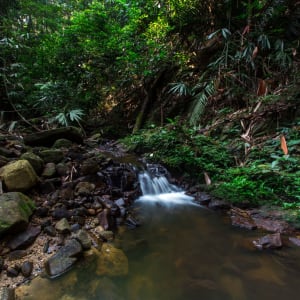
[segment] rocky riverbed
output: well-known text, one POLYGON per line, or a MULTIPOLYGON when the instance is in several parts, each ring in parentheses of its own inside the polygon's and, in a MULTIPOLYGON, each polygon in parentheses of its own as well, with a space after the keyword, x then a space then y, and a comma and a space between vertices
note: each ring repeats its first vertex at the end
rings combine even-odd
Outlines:
MULTIPOLYGON (((0 266, 1 292, 0 299, 13 299, 11 289, 29 281, 36 276, 43 273, 50 277, 57 277, 69 270, 78 261, 85 257, 96 256, 98 275, 125 275, 128 271, 128 261, 122 250, 113 246, 114 234, 121 230, 122 226, 133 228, 140 225, 137 217, 131 212, 130 207, 133 202, 140 194, 137 172, 141 162, 128 157, 120 145, 114 142, 103 140, 98 134, 85 139, 77 128, 56 129, 22 137, 13 135, 0 135, 0 193, 0 266)), ((265 213, 261 210, 233 208, 220 199, 213 199, 198 186, 185 185, 184 188, 195 197, 196 202, 211 209, 226 211, 233 225, 249 229, 263 229, 271 233, 252 243, 257 249, 280 248, 288 243, 300 244, 297 233, 276 211, 265 213)))

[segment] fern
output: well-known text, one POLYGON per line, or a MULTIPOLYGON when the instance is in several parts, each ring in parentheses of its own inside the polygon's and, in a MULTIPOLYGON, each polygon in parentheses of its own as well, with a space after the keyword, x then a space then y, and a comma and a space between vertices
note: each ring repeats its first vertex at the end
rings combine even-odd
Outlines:
POLYGON ((169 93, 181 95, 179 96, 185 96, 190 94, 190 91, 188 87, 185 83, 180 82, 178 83, 173 83, 169 85, 173 86, 169 89, 169 93))
POLYGON ((215 88, 214 81, 212 80, 207 83, 201 83, 201 82, 194 87, 193 90, 195 92, 194 96, 194 100, 192 108, 189 119, 190 126, 191 125, 196 127, 205 109, 209 99, 215 92, 215 88), (200 91, 198 90, 201 89, 200 91))

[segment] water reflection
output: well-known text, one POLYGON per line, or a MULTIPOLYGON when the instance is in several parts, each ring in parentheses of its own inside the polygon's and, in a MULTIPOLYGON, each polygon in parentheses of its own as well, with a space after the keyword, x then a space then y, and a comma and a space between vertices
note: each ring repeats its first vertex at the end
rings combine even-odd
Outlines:
POLYGON ((129 272, 127 276, 119 277, 97 276, 93 259, 62 277, 55 280, 49 280, 45 278, 38 278, 33 281, 30 286, 21 288, 18 292, 22 299, 29 300, 53 300, 59 299, 70 300, 74 299, 79 300, 183 300, 188 299, 223 300, 284 299, 282 298, 298 299, 300 288, 298 281, 300 273, 300 249, 294 248, 270 252, 261 252, 252 248, 251 241, 260 234, 256 231, 252 232, 234 228, 217 214, 199 207, 178 205, 167 206, 155 205, 143 201, 136 203, 135 208, 142 220, 142 226, 133 230, 127 229, 116 237, 114 244, 125 252, 129 260, 129 272))

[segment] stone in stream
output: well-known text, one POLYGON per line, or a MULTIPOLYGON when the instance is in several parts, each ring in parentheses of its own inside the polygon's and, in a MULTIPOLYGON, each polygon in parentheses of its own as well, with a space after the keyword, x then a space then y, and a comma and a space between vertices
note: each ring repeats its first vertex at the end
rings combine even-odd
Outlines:
POLYGON ((21 193, 17 192, 11 192, 0 195, 0 236, 5 233, 9 231, 10 232, 18 232, 22 231, 26 228, 28 224, 29 218, 32 214, 35 207, 34 202, 28 197, 21 193))
POLYGON ((74 238, 79 241, 82 246, 84 250, 86 250, 90 249, 92 244, 91 239, 86 230, 82 229, 80 229, 74 234, 74 238))
POLYGON ((7 276, 10 277, 17 277, 19 275, 20 271, 18 267, 8 267, 6 271, 7 276))
POLYGON ((67 244, 59 249, 58 252, 48 259, 45 264, 45 269, 47 274, 51 277, 55 277, 60 275, 64 273, 70 269, 77 261, 79 256, 82 254, 82 250, 83 250, 81 245, 77 240, 73 239, 71 239, 67 244))
POLYGON ((8 260, 12 261, 17 260, 18 260, 24 257, 28 254, 26 250, 17 250, 10 252, 8 255, 8 260))
POLYGON ((7 191, 19 191, 21 192, 26 191, 35 186, 38 181, 38 178, 33 168, 30 163, 26 160, 20 160, 13 162, 6 165, 0 169, 0 178, 2 179, 7 191))
POLYGON ((1 287, 0 290, 0 300, 15 300, 15 290, 10 288, 5 287, 1 287))
POLYGON ((72 141, 69 140, 64 138, 59 138, 61 139, 56 140, 53 145, 52 148, 70 148, 72 145, 73 144, 72 141))
POLYGON ((106 243, 104 244, 103 244, 100 252, 98 258, 97 265, 96 274, 100 276, 123 276, 128 274, 128 260, 126 256, 122 250, 115 248, 113 245, 106 243))
POLYGON ((274 249, 281 248, 282 246, 282 242, 280 233, 275 233, 273 234, 269 234, 258 239, 253 241, 254 246, 258 249, 260 250, 265 249, 274 249))

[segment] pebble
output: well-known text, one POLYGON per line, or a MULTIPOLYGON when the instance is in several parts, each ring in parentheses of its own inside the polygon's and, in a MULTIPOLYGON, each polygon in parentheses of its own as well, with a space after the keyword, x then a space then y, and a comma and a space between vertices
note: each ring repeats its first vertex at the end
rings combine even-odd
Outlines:
POLYGON ((33 263, 30 261, 26 261, 22 264, 21 268, 21 272, 24 277, 29 277, 32 273, 33 267, 33 263))

